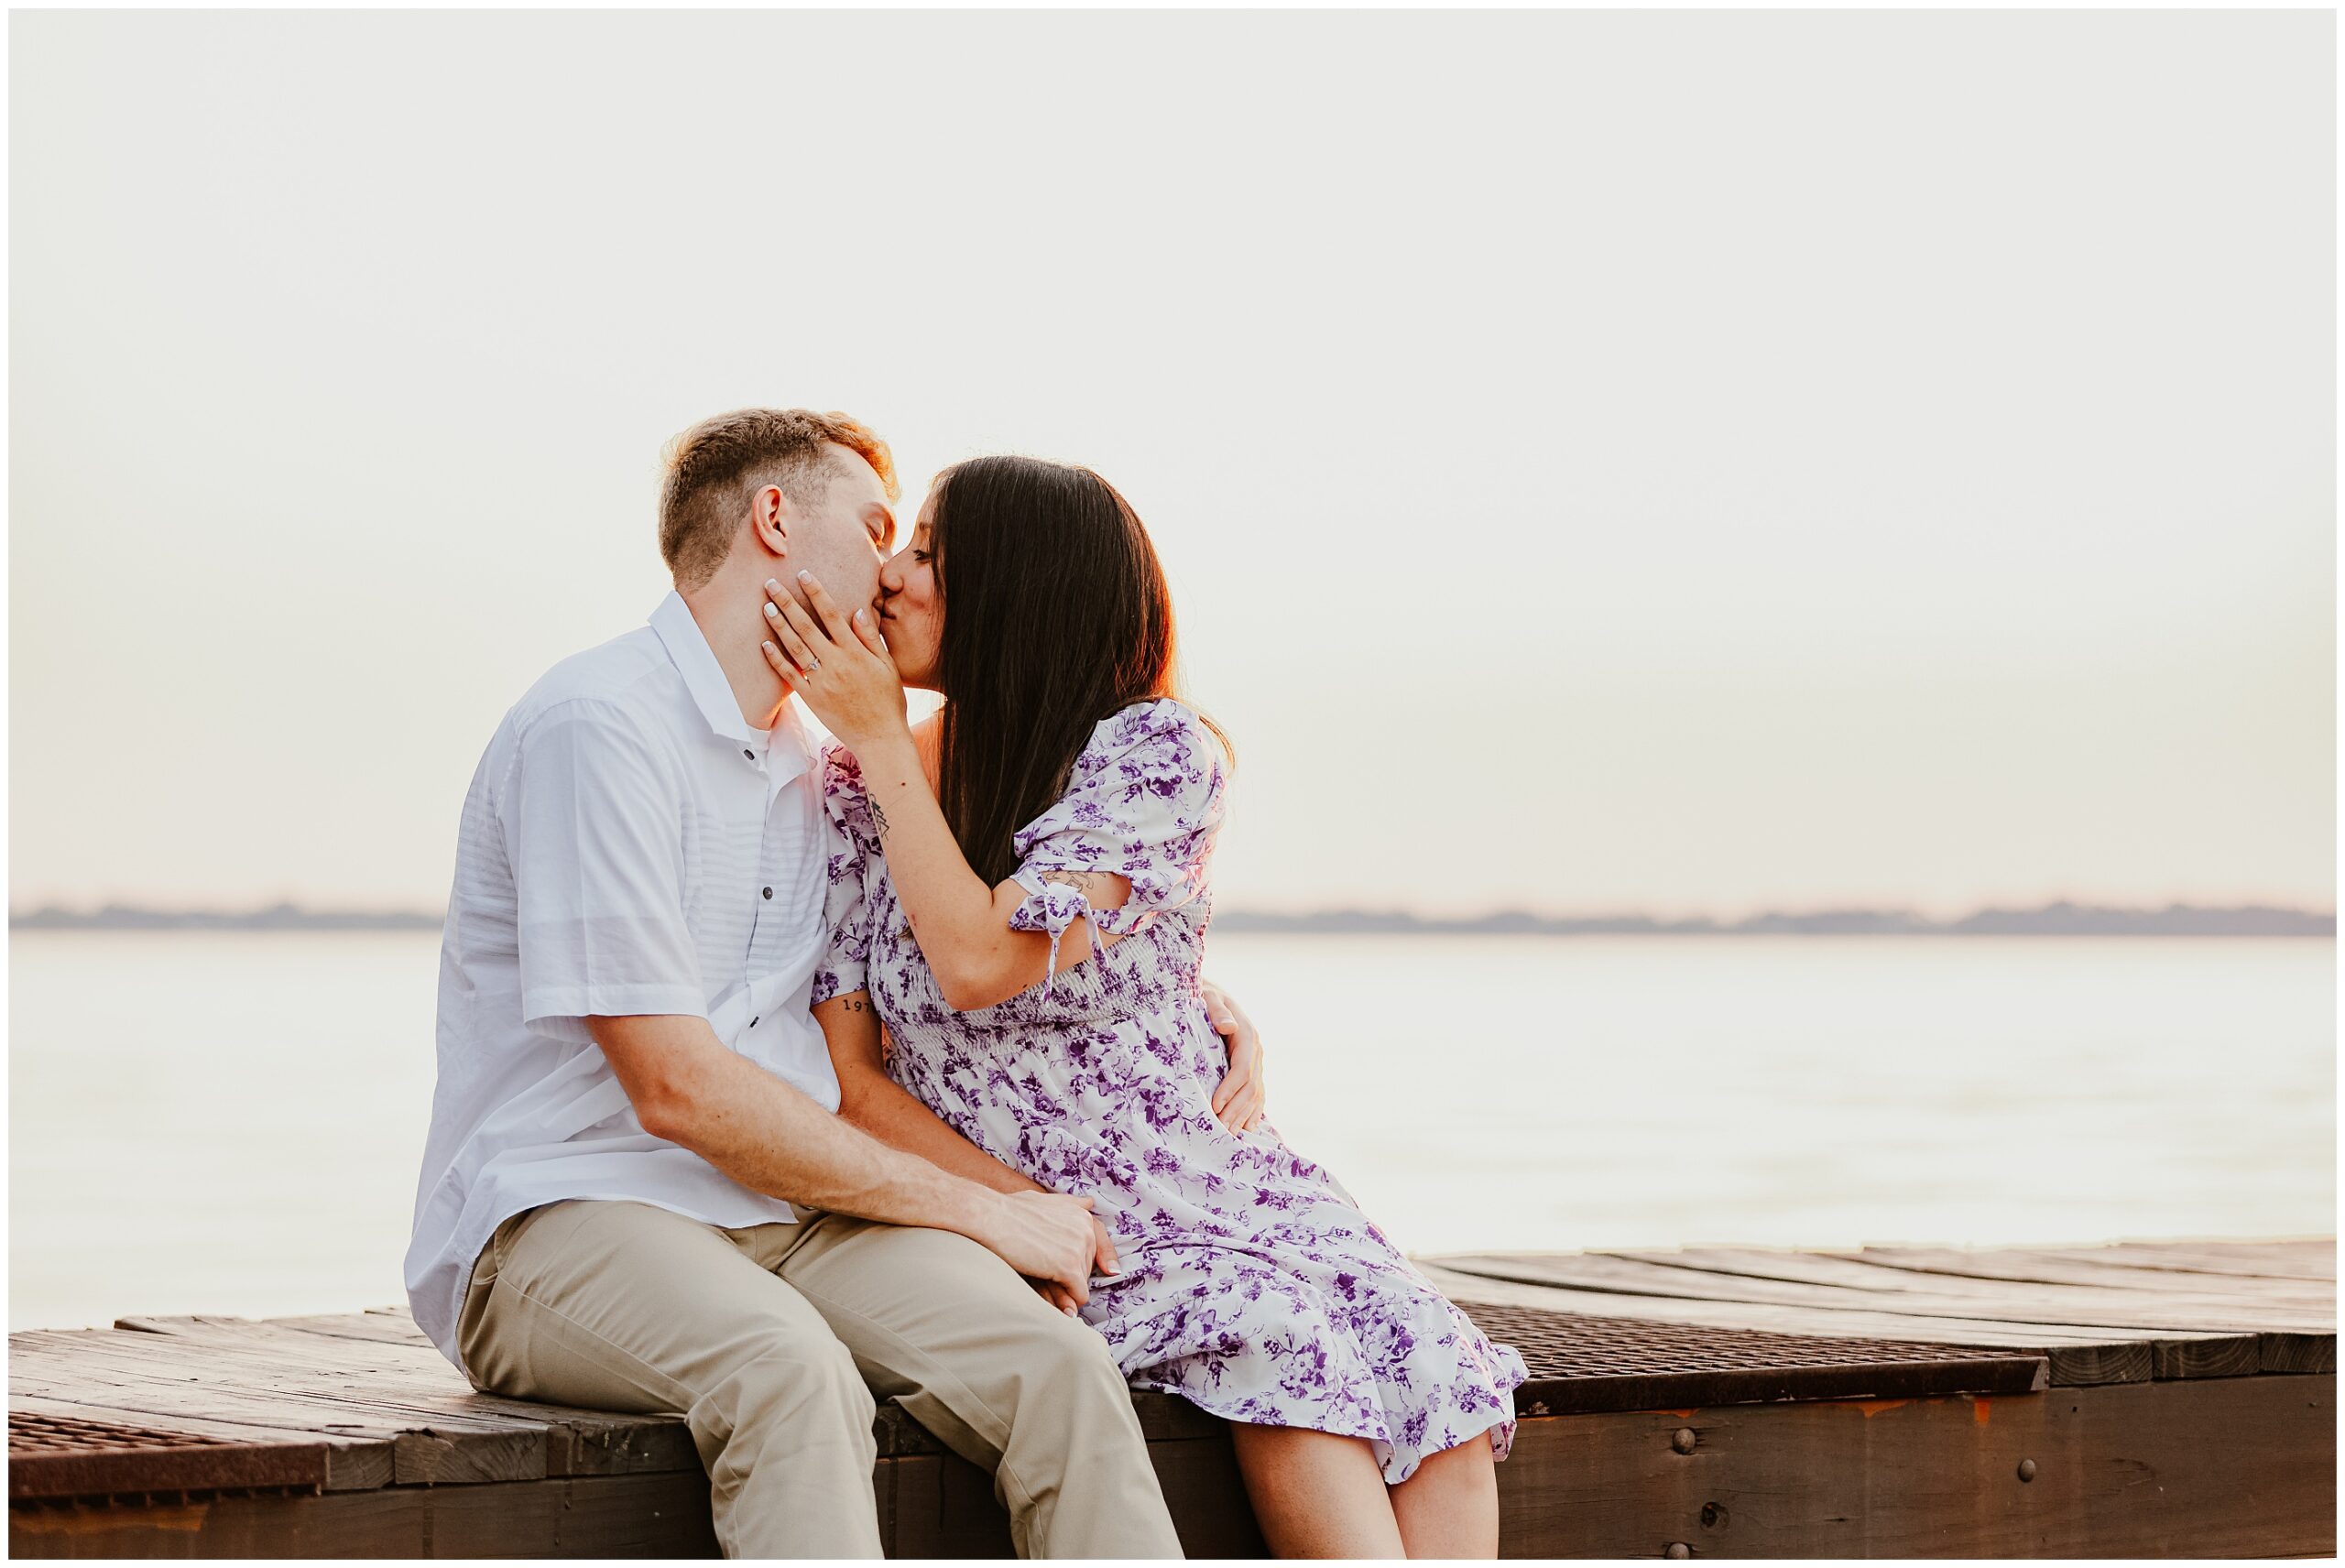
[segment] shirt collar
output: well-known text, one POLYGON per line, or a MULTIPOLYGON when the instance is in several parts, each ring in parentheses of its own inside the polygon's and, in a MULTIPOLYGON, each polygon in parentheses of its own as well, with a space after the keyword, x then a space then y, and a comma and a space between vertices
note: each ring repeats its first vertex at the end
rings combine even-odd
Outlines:
POLYGON ((767 766, 769 789, 776 790, 812 768, 814 752, 800 719, 795 696, 784 702, 780 718, 770 731, 757 730, 742 714, 736 694, 686 603, 672 589, 650 614, 649 623, 669 654, 705 722, 714 733, 759 754, 767 766))

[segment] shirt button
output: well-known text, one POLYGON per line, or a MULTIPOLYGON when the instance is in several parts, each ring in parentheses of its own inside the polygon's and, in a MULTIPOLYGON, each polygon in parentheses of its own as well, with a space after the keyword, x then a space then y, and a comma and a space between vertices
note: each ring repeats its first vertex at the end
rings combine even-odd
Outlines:
POLYGON ((750 1027, 754 1029, 759 1021, 759 1018, 753 1017, 750 1027))
POLYGON ((745 759, 755 761, 755 754, 753 750, 745 748, 743 753, 745 759))
POLYGON ((773 890, 769 886, 762 888, 762 897, 767 899, 770 899, 773 896, 773 890))

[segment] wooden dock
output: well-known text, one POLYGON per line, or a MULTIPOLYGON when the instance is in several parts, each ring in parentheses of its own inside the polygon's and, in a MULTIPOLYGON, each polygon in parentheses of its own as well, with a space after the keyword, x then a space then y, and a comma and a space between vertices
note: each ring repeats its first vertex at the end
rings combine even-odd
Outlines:
MULTIPOLYGON (((2335 1243, 2329 1239, 2019 1248, 1706 1249, 1465 1255, 1420 1260, 1430 1275, 1530 1364, 1515 1453, 1500 1470, 1505 1554, 1556 1557, 2299 1556, 2335 1554, 2335 1243)), ((680 1421, 529 1404, 474 1394, 398 1310, 301 1319, 127 1318, 112 1329, 10 1335, 10 1552, 18 1557, 702 1555, 714 1553, 704 1476, 680 1421)), ((986 1479, 890 1405, 881 1411, 876 1486, 883 1538, 897 1557, 1008 1555, 1009 1531, 986 1479)), ((1135 1399, 1185 1548, 1195 1557, 1260 1554, 1221 1423, 1165 1395, 1135 1399)))

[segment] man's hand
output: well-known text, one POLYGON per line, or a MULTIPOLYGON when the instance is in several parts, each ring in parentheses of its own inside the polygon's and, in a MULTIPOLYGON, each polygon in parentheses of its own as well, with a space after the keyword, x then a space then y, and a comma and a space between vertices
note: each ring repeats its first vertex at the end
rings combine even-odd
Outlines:
POLYGON ((1035 1192, 992 1194, 996 1201, 976 1237, 1019 1272, 1049 1286, 1060 1287, 1075 1306, 1088 1301, 1088 1281, 1097 1251, 1097 1234, 1089 1197, 1035 1192))
MULTIPOLYGON (((1095 1213, 1091 1218, 1095 1228, 1093 1269, 1096 1274, 1112 1276, 1118 1273, 1118 1258, 1111 1234, 1103 1221, 1095 1213)), ((1035 1288, 1053 1307, 1071 1316, 1077 1315, 1076 1309, 1079 1303, 1063 1286, 1053 1281, 1035 1281, 1035 1288)))
POLYGON ((1265 1107, 1266 1094, 1262 1052, 1258 1031, 1232 998, 1208 980, 1202 983, 1203 996, 1215 1028, 1227 1040, 1229 1069, 1214 1092, 1211 1105, 1216 1116, 1233 1132, 1244 1132, 1260 1121, 1265 1107))

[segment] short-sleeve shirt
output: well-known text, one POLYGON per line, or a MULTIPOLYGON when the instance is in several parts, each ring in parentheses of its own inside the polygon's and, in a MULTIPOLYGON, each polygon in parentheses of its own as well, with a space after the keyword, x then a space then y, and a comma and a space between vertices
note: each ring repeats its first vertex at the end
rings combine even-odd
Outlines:
POLYGON ((437 1026, 438 1080, 404 1276, 416 1322, 453 1362, 456 1320, 475 1257, 498 1224, 522 1210, 565 1199, 637 1200, 726 1228, 796 1219, 788 1202, 741 1187, 689 1149, 647 1133, 584 1020, 594 1015, 687 1015, 706 1018, 719 1041, 835 1111, 840 1094, 822 1034, 810 1017, 810 981, 824 943, 824 869, 833 832, 823 818, 814 754, 791 702, 771 732, 752 727, 686 604, 671 592, 641 628, 559 663, 508 712, 489 743, 466 794, 442 952, 437 1026))

